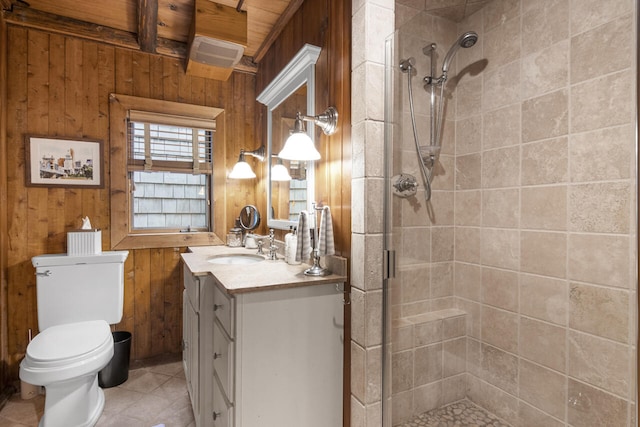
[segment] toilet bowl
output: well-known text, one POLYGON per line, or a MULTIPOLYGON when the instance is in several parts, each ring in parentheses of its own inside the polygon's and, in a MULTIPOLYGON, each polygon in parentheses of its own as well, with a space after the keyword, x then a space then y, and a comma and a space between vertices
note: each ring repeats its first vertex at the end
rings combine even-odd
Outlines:
POLYGON ((105 405, 105 396, 98 383, 98 372, 108 364, 114 354, 114 344, 109 325, 120 323, 123 313, 124 287, 124 265, 128 251, 109 251, 88 255, 48 254, 32 257, 32 263, 36 271, 36 288, 38 325, 40 332, 27 347, 25 357, 20 366, 20 379, 30 384, 44 386, 46 391, 44 414, 40 421, 39 427, 93 427, 97 422, 105 405))
POLYGON ((113 355, 114 344, 109 325, 105 320, 93 320, 52 326, 39 333, 27 347, 26 355, 20 366, 20 378, 27 383, 44 386, 46 391, 45 408, 39 427, 90 427, 96 424, 104 407, 104 394, 98 385, 98 372, 107 365, 113 355))

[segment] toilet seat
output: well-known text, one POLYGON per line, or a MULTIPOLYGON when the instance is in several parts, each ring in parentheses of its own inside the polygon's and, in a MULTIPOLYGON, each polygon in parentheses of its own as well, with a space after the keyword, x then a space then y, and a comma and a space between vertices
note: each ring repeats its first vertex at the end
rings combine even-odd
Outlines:
POLYGON ((25 357, 21 364, 21 378, 30 383, 38 385, 45 385, 53 381, 60 381, 94 372, 96 372, 107 364, 113 355, 113 340, 109 325, 105 320, 97 320, 52 326, 39 333, 28 346, 25 357))
POLYGON ((99 320, 59 325, 48 328, 37 335, 27 348, 27 355, 34 364, 41 364, 47 367, 53 367, 70 363, 76 359, 90 357, 91 353, 100 352, 112 337, 109 326, 105 321, 99 320))

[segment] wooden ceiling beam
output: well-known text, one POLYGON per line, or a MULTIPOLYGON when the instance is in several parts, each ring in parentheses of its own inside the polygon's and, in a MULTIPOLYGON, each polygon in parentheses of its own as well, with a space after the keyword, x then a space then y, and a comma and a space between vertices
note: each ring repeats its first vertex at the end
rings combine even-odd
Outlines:
MULTIPOLYGON (((136 50, 141 50, 135 34, 125 31, 81 21, 15 5, 12 11, 5 11, 4 16, 7 23, 51 32, 66 35, 102 42, 124 48, 136 50)), ((156 53, 171 57, 184 58, 186 54, 186 44, 165 39, 158 43, 156 53)))
MULTIPOLYGON (((7 23, 36 29, 105 43, 123 48, 140 51, 141 47, 135 34, 125 31, 81 21, 20 6, 14 5, 12 11, 4 11, 4 18, 7 23)), ((156 37, 156 44, 155 53, 165 56, 181 59, 185 59, 187 54, 187 43, 156 37)), ((244 57, 233 70, 250 73, 257 73, 257 67, 249 57, 244 57)))
POLYGON ((142 51, 149 53, 156 53, 157 40, 158 10, 158 0, 138 0, 138 6, 137 10, 138 14, 138 43, 142 51))
POLYGON ((11 10, 12 6, 12 4, 11 0, 0 0, 0 8, 3 10, 11 10))

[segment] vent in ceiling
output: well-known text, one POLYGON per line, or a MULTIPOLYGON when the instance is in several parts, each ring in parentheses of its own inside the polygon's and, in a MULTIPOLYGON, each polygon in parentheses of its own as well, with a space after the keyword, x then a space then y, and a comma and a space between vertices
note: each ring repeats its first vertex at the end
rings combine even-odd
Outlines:
POLYGON ((207 0, 195 0, 195 6, 189 41, 188 57, 186 63, 186 70, 187 74, 220 80, 227 80, 242 57, 247 43, 247 12, 207 0))
POLYGON ((225 68, 230 68, 235 66, 240 60, 244 52, 244 46, 234 43, 202 36, 196 36, 193 41, 190 53, 190 59, 203 64, 225 68))

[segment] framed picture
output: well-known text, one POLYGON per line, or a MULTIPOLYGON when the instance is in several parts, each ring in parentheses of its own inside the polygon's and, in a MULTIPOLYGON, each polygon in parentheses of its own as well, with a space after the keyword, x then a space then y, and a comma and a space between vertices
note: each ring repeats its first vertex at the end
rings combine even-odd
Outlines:
POLYGON ((34 136, 26 136, 26 154, 27 186, 55 186, 104 188, 102 161, 102 141, 98 140, 71 139, 34 136))

